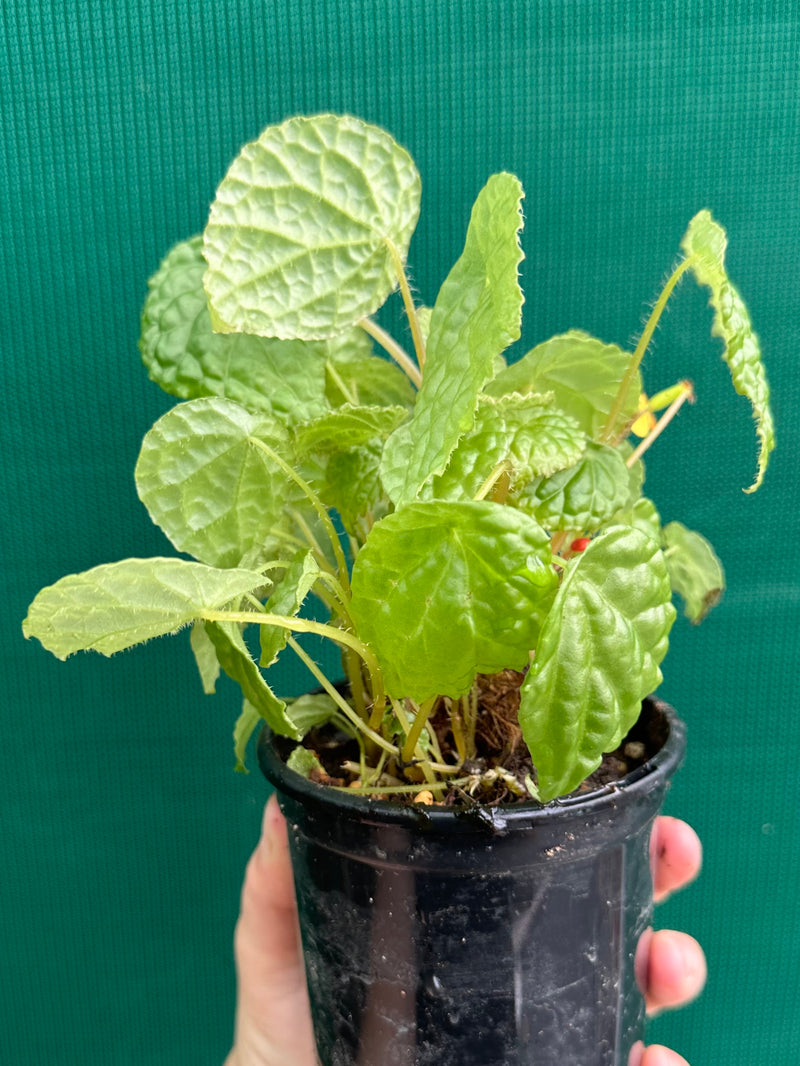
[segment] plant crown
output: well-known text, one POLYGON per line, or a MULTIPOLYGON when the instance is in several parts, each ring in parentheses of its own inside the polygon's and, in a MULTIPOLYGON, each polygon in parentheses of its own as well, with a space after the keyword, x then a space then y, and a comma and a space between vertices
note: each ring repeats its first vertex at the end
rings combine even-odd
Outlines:
MULTIPOLYGON (((706 287, 735 389, 751 400, 760 446, 754 489, 761 483, 774 442, 767 382, 747 310, 724 270, 725 233, 705 209, 692 219, 681 246, 683 257, 664 288, 634 354, 575 329, 545 341, 508 366, 503 354, 520 335, 522 298, 519 282, 522 187, 509 172, 492 175, 474 203, 462 253, 444 281, 432 309, 415 305, 403 267, 419 211, 420 179, 411 157, 385 131, 349 116, 292 117, 244 147, 220 185, 204 233, 174 246, 150 281, 142 318, 141 353, 152 380, 183 401, 159 419, 144 438, 135 476, 140 499, 176 549, 195 558, 128 559, 64 578, 37 594, 23 628, 61 659, 83 648, 109 654, 191 624, 191 643, 206 692, 222 671, 241 685, 245 703, 234 733, 237 765, 243 769, 248 741, 259 721, 294 739, 331 720, 359 742, 358 786, 363 792, 407 795, 476 784, 466 771, 476 752, 476 675, 524 670, 518 721, 538 774, 527 786, 542 803, 573 790, 624 737, 660 680, 677 591, 692 622, 699 622, 722 593, 724 572, 707 539, 674 521, 662 528, 655 506, 643 493, 642 455, 693 392, 687 381, 647 399, 639 365, 671 290, 687 271, 706 287), (309 668, 324 692, 288 703, 275 694, 263 674, 289 646, 309 668), (346 700, 301 645, 302 633, 322 634, 340 646, 350 691, 346 700), (413 356, 375 321, 374 314, 399 287, 410 328, 413 356), (445 710, 454 746, 444 755, 429 721, 445 710), (260 637, 260 663, 254 660, 253 634, 260 637)), ((302 773, 318 768, 314 754, 300 748, 292 763, 302 773)))

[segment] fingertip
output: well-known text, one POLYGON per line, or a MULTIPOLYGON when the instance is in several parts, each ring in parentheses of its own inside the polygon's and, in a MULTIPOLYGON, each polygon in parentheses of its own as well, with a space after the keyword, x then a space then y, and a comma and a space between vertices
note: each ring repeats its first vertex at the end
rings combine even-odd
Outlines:
POLYGON ((689 1062, 676 1052, 661 1045, 652 1045, 645 1049, 637 1066, 689 1066, 689 1062))
POLYGON ((651 934, 644 944, 642 951, 643 958, 637 958, 637 974, 643 987, 649 1013, 655 1013, 687 1004, 698 997, 706 984, 707 970, 705 956, 698 942, 688 934, 672 930, 661 930, 651 934), (644 974, 644 983, 640 980, 644 974))
POLYGON ((651 838, 651 858, 653 870, 654 896, 656 902, 661 902, 671 893, 687 885, 697 877, 702 867, 703 853, 702 844, 695 830, 684 821, 670 816, 662 816, 656 821, 651 838))

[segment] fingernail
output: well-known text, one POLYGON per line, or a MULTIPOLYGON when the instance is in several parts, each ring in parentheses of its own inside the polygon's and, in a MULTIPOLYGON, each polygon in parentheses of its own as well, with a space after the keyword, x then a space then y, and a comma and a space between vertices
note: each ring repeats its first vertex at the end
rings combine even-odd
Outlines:
POLYGON ((632 1048, 629 1057, 628 1066, 641 1066, 645 1050, 645 1046, 642 1041, 638 1041, 632 1048))
POLYGON ((276 844, 276 829, 282 816, 280 810, 276 794, 272 793, 265 807, 262 819, 260 846, 267 857, 271 856, 276 844))

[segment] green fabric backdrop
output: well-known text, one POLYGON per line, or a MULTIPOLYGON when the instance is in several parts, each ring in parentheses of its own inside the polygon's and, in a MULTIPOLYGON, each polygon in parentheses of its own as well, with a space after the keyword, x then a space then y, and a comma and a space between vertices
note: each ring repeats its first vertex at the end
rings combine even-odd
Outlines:
MULTIPOLYGON (((692 931, 707 946, 712 976, 699 1004, 652 1024, 652 1038, 677 1047, 696 1066, 799 1062, 797 889, 800 858, 794 766, 800 733, 793 695, 800 648, 798 561, 798 417, 800 413, 800 9, 790 1, 639 3, 617 0, 15 0, 0 8, 0 143, 3 569, 3 737, 0 1052, 2 1066, 165 1066, 220 1063, 229 1045, 234 994, 230 942, 242 869, 257 832, 265 785, 231 773, 230 733, 238 703, 231 685, 214 700, 202 697, 183 636, 108 660, 86 655, 62 665, 21 638, 19 624, 36 589, 63 574, 116 558, 170 552, 134 495, 132 472, 142 434, 169 404, 139 366, 135 343, 145 281, 170 243, 201 229, 216 185, 241 143, 290 113, 345 109, 386 126, 416 156, 424 181, 423 220, 410 252, 415 285, 428 303, 460 247, 470 204, 488 174, 506 167, 526 186, 525 345, 575 325, 622 344, 637 333, 694 211, 708 205, 731 233, 729 267, 750 306, 768 357, 780 444, 761 494, 742 496, 754 470, 755 444, 746 403, 731 392, 714 341, 695 347, 711 321, 704 295, 688 283, 679 290, 646 364, 653 387, 692 375, 700 397, 649 460, 651 483, 665 520, 678 516, 712 537, 727 566, 730 587, 722 607, 697 632, 678 622, 663 689, 689 722, 691 751, 668 806, 694 823, 706 842, 707 867, 700 884, 663 908, 658 922, 692 931)), ((283 689, 296 693, 306 681, 286 671, 283 689)))

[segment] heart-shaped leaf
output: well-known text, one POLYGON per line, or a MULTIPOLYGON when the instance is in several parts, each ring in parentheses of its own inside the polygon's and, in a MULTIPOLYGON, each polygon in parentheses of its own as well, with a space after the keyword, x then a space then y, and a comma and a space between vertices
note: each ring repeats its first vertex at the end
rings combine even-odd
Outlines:
POLYGON ((507 667, 524 667, 557 585, 546 535, 532 519, 514 509, 487 501, 456 503, 430 502, 413 503, 388 516, 373 527, 353 566, 351 612, 360 636, 372 647, 379 661, 389 694, 422 701, 436 695, 460 696, 468 691, 477 672, 492 673, 507 667))
POLYGON ((259 445, 264 444, 281 454, 289 454, 288 435, 282 424, 264 414, 252 414, 231 401, 211 396, 180 404, 161 417, 144 438, 135 474, 137 489, 154 522, 159 525, 176 548, 214 566, 236 566, 246 554, 251 566, 278 552, 269 535, 284 524, 284 509, 295 493, 288 477, 259 445))

